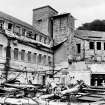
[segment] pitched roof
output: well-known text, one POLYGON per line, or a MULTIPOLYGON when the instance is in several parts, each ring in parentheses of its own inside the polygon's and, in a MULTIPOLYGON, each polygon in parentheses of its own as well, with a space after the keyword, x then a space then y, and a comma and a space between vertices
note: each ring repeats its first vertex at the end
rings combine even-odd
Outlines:
POLYGON ((21 21, 21 20, 14 17, 5 13, 0 11, 0 17, 2 18, 13 22, 27 27, 29 28, 33 28, 32 25, 29 24, 23 21, 21 21))
POLYGON ((75 30, 75 37, 79 37, 84 39, 97 40, 105 40, 105 32, 98 31, 94 31, 82 30, 75 30))
POLYGON ((35 31, 45 36, 48 36, 42 33, 38 30, 32 26, 32 25, 25 22, 12 16, 0 11, 0 18, 7 20, 12 22, 23 26, 30 29, 35 31))
POLYGON ((45 5, 47 6, 38 7, 40 8, 33 9, 33 11, 36 10, 45 8, 49 8, 53 10, 57 13, 59 12, 53 8, 49 5, 45 5))

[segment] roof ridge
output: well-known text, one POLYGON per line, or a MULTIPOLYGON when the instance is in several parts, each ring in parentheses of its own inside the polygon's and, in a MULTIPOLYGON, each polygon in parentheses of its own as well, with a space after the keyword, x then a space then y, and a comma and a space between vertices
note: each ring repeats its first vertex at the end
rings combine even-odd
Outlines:
POLYGON ((45 35, 43 36, 48 36, 38 30, 34 27, 32 27, 34 26, 26 22, 15 17, 1 11, 0 12, 0 17, 2 18, 10 21, 17 24, 22 25, 22 26, 33 30, 39 32, 39 33, 45 35))

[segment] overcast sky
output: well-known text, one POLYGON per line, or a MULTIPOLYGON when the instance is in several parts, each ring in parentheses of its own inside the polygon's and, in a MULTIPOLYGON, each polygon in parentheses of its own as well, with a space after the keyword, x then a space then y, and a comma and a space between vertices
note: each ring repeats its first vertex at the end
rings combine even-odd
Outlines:
POLYGON ((55 9, 59 12, 61 13, 66 12, 68 12, 72 14, 76 19, 76 27, 79 26, 84 23, 93 21, 95 19, 105 19, 105 0, 0 0, 0 11, 7 13, 22 20, 27 22, 31 24, 32 22, 32 9, 43 6, 48 5, 52 6, 55 9))

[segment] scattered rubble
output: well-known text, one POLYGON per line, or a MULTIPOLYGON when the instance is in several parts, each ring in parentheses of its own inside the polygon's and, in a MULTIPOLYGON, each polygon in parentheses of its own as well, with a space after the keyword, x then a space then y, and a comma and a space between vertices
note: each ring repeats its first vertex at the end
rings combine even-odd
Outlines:
POLYGON ((90 103, 86 105, 95 105, 96 102, 102 101, 102 103, 105 99, 105 90, 104 88, 92 87, 86 85, 82 80, 77 82, 75 85, 71 86, 57 85, 54 83, 50 83, 47 85, 43 86, 36 84, 30 84, 28 85, 24 84, 20 84, 16 81, 18 80, 8 80, 0 85, 0 104, 3 105, 24 105, 28 104, 29 105, 47 105, 63 104, 68 105, 68 103, 74 103, 70 105, 76 105, 76 101, 77 102, 81 103, 82 101, 90 103), (92 104, 93 102, 94 104, 92 104))

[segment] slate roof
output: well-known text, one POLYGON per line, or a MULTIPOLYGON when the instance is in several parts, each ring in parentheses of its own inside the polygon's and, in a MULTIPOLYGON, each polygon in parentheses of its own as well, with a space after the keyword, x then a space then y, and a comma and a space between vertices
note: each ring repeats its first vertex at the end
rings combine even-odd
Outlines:
POLYGON ((41 35, 48 36, 42 33, 38 30, 33 27, 32 25, 25 22, 12 16, 0 11, 0 18, 5 19, 3 20, 7 20, 20 25, 27 28, 35 31, 41 34, 41 35))
POLYGON ((15 23, 25 26, 32 29, 33 27, 29 24, 14 17, 5 13, 0 11, 0 17, 4 19, 8 20, 15 23))
POLYGON ((89 40, 87 39, 92 40, 105 40, 105 32, 99 31, 95 31, 81 30, 75 30, 75 37, 77 37, 82 39, 86 39, 89 40))

